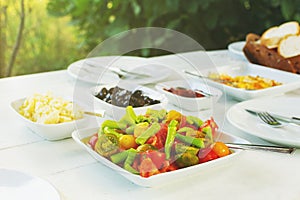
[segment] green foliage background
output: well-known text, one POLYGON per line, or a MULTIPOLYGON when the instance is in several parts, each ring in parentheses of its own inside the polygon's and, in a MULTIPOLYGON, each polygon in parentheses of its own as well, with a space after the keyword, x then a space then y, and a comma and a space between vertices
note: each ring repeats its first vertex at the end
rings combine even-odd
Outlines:
MULTIPOLYGON (((285 21, 292 20, 300 21, 300 2, 295 0, 192 0, 128 0, 130 1, 118 0, 107 1, 101 0, 54 0, 48 3, 48 10, 50 14, 57 16, 71 16, 73 25, 77 26, 85 40, 85 44, 88 49, 93 48, 103 40, 123 31, 134 28, 141 27, 162 27, 176 30, 189 36, 196 40, 207 50, 226 48, 229 43, 239 40, 244 40, 247 33, 252 32, 260 34, 268 27, 281 24, 285 21)), ((153 56, 158 52, 147 50, 135 53, 144 56, 153 56)))
MULTIPOLYGON (((176 30, 189 36, 195 40, 207 50, 226 49, 228 44, 235 41, 244 40, 247 33, 251 32, 260 34, 266 29, 272 26, 279 25, 284 22, 293 20, 300 21, 300 1, 294 0, 110 0, 32 0, 26 0, 27 17, 25 33, 12 75, 16 75, 62 69, 66 69, 69 64, 77 60, 84 58, 99 44, 106 39, 121 32, 135 28, 144 27, 161 27, 176 30)), ((9 38, 6 56, 8 58, 17 32, 18 20, 9 20, 13 23, 7 31, 9 38)), ((131 53, 131 55, 146 56, 144 57, 159 55, 166 53, 155 49, 143 49, 131 53)), ((18 19, 17 0, 10 0, 14 6, 10 12, 11 19, 18 19)), ((164 37, 157 42, 163 45, 164 37)), ((119 48, 121 44, 116 44, 115 48, 119 48)))

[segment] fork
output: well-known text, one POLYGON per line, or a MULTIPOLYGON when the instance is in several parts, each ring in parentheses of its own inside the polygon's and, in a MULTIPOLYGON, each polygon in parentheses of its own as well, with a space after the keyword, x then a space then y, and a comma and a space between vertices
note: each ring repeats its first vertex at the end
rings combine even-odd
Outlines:
POLYGON ((272 127, 276 128, 283 127, 285 124, 282 123, 277 120, 271 115, 267 112, 258 112, 257 114, 261 120, 272 127))

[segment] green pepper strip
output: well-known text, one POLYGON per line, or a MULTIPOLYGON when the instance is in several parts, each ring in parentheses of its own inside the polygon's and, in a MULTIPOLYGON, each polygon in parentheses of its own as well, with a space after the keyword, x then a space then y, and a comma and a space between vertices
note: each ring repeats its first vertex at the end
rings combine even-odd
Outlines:
POLYGON ((166 159, 170 159, 171 149, 172 145, 173 145, 176 133, 177 126, 178 122, 175 120, 171 120, 171 121, 168 126, 168 130, 165 144, 165 149, 166 159))
POLYGON ((106 120, 102 123, 101 127, 102 128, 98 130, 98 135, 101 135, 102 134, 105 127, 107 127, 111 129, 122 129, 126 128, 126 124, 123 124, 113 120, 106 120))
POLYGON ((104 131, 103 129, 104 134, 110 134, 114 135, 118 138, 119 138, 124 134, 121 134, 117 132, 113 129, 108 127, 104 127, 104 131))
POLYGON ((134 111, 132 106, 127 106, 126 109, 126 114, 120 119, 119 123, 123 124, 122 123, 130 125, 134 125, 137 117, 134 111))
POLYGON ((195 155, 199 152, 199 148, 194 147, 190 146, 187 146, 181 143, 177 143, 175 146, 176 155, 177 154, 181 154, 186 152, 190 152, 190 153, 195 155))
POLYGON ((202 132, 206 134, 206 135, 211 141, 212 143, 213 141, 212 131, 211 127, 207 126, 208 127, 204 127, 202 130, 202 132))
POLYGON ((189 136, 185 136, 177 133, 175 137, 185 143, 190 144, 194 146, 199 148, 203 148, 204 147, 204 143, 202 139, 189 136))
POLYGON ((186 119, 189 124, 192 124, 198 126, 196 127, 200 127, 203 123, 203 121, 197 117, 193 116, 187 116, 186 119))
POLYGON ((154 135, 159 131, 161 127, 159 123, 155 122, 147 129, 147 130, 142 133, 141 134, 141 135, 137 137, 135 141, 136 141, 137 144, 144 144, 150 137, 154 135))
POLYGON ((136 126, 136 124, 132 125, 125 129, 125 132, 128 134, 133 134, 134 132, 134 130, 136 126))
POLYGON ((130 172, 135 174, 139 174, 140 173, 131 166, 133 163, 136 156, 137 152, 135 149, 132 148, 128 150, 127 149, 128 155, 124 163, 124 169, 130 172))
POLYGON ((181 133, 191 131, 196 131, 192 128, 188 127, 184 127, 180 129, 176 132, 178 132, 181 133))
POLYGON ((148 110, 147 108, 146 115, 150 115, 151 122, 152 121, 153 121, 157 122, 165 118, 165 117, 167 113, 167 111, 163 109, 161 110, 154 110, 149 108, 148 110))
POLYGON ((113 163, 118 164, 124 161, 128 156, 128 151, 122 151, 122 152, 115 154, 113 154, 110 158, 113 163))

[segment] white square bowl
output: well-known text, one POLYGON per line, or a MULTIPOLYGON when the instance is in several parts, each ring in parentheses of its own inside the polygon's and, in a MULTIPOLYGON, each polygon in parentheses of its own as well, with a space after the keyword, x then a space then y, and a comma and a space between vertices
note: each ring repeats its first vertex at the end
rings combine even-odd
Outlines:
MULTIPOLYGON (((117 86, 120 87, 120 88, 125 89, 129 91, 141 90, 145 96, 147 96, 155 100, 159 100, 161 102, 159 103, 147 106, 139 107, 135 107, 133 108, 136 114, 141 114, 146 113, 147 109, 149 108, 158 110, 162 109, 166 109, 165 108, 168 102, 167 98, 162 94, 150 88, 143 86, 127 82, 123 82, 117 86)), ((116 84, 111 84, 107 85, 102 85, 93 87, 90 89, 90 93, 93 97, 94 107, 94 109, 104 109, 106 114, 113 118, 115 120, 119 120, 126 112, 126 107, 115 106, 100 99, 95 96, 98 91, 105 87, 105 88, 109 89, 118 85, 116 84)))
POLYGON ((26 98, 22 98, 14 101, 10 104, 11 107, 21 121, 31 130, 35 133, 44 138, 51 141, 55 140, 59 140, 67 138, 70 138, 72 133, 74 130, 86 127, 88 123, 88 119, 86 115, 81 119, 75 120, 70 122, 66 122, 57 124, 45 124, 34 122, 28 119, 19 113, 19 109, 24 102, 26 98))
MULTIPOLYGON (((193 177, 210 174, 212 178, 216 170, 223 170, 223 168, 226 168, 233 164, 233 162, 240 154, 243 150, 236 149, 233 153, 227 156, 223 157, 207 162, 184 168, 169 172, 162 173, 155 175, 151 176, 147 178, 129 172, 118 165, 113 163, 109 160, 99 154, 95 151, 89 146, 82 142, 82 139, 89 137, 93 135, 98 131, 99 127, 92 128, 88 128, 82 129, 77 130, 72 133, 72 137, 75 141, 77 143, 99 162, 116 172, 123 176, 130 181, 138 185, 146 187, 159 187, 166 184, 171 183, 193 177)), ((235 136, 224 133, 222 133, 218 139, 218 141, 233 143, 250 143, 245 140, 235 136)), ((101 173, 101 171, 98 172, 101 173)))
POLYGON ((219 99, 222 95, 222 93, 220 90, 207 85, 208 84, 204 84, 194 81, 189 81, 180 80, 176 81, 170 81, 166 82, 158 83, 155 87, 158 91, 162 93, 168 98, 168 102, 173 104, 180 108, 181 108, 188 111, 196 111, 208 109, 212 108, 213 106, 219 99), (207 93, 211 95, 206 95, 203 97, 197 97, 199 98, 191 97, 193 98, 180 96, 167 91, 164 89, 176 88, 179 87, 195 91, 198 90, 202 91, 205 93, 207 93))

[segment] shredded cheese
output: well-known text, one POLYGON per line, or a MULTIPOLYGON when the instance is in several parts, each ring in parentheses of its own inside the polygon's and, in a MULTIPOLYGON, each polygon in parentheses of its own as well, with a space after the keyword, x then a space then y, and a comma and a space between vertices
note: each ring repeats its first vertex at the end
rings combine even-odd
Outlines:
POLYGON ((57 124, 71 121, 83 118, 83 111, 76 105, 71 102, 64 99, 60 97, 54 97, 49 91, 46 95, 39 94, 35 94, 27 98, 26 99, 19 109, 19 113, 30 120, 34 122, 46 124, 57 124))

